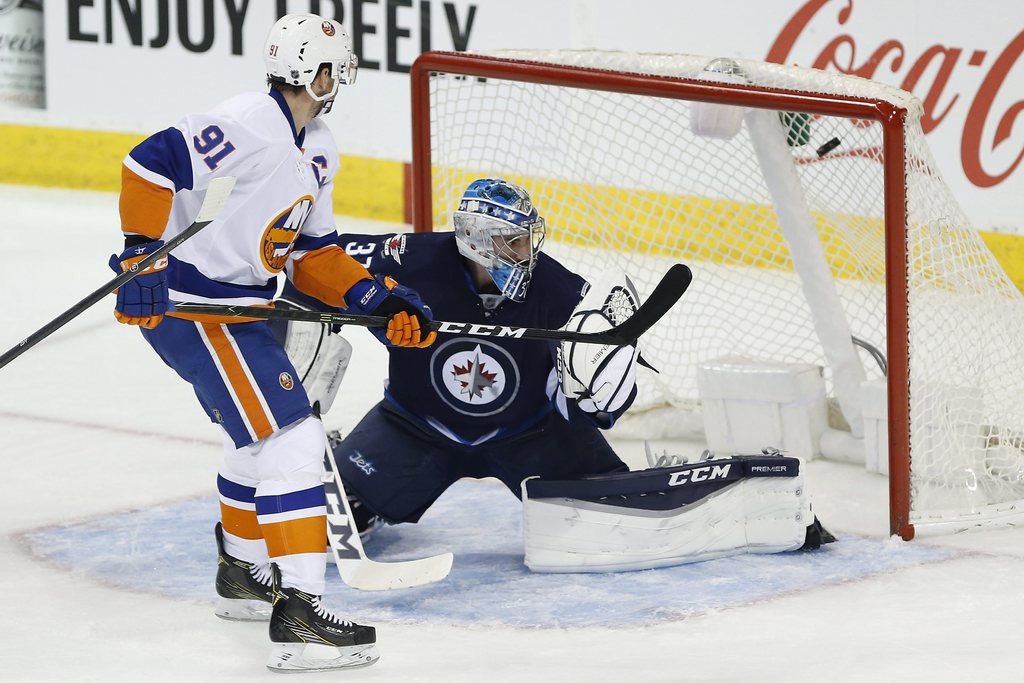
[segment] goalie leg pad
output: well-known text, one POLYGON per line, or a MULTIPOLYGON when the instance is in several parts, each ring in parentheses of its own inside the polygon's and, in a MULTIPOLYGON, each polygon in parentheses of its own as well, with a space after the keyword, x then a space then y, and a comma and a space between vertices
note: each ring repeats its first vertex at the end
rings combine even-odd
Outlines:
MULTIPOLYGON (((352 346, 347 340, 328 326, 313 323, 272 321, 271 326, 275 336, 282 344, 286 353, 299 374, 299 378, 308 396, 311 405, 319 405, 319 415, 325 415, 331 408, 351 358, 352 346)), ((278 308, 287 309, 310 310, 299 304, 281 299, 278 303, 278 308)))
POLYGON ((809 527, 814 522, 799 459, 779 456, 742 456, 691 464, 560 482, 532 479, 524 482, 524 529, 525 563, 531 570, 541 572, 609 572, 662 567, 747 553, 776 553, 802 548, 809 527))

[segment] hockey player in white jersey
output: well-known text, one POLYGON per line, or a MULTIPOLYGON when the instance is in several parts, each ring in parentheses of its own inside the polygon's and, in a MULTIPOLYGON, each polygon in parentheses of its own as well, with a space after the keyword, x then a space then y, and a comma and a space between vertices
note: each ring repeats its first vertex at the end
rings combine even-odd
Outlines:
POLYGON ((215 529, 219 553, 216 614, 230 620, 269 619, 272 650, 267 666, 276 671, 322 670, 367 665, 377 660, 374 629, 337 618, 319 602, 325 586, 326 544, 325 499, 321 476, 327 439, 296 372, 265 321, 176 314, 170 301, 271 305, 282 270, 301 291, 329 306, 390 317, 388 327, 376 333, 389 346, 422 347, 432 344, 437 333, 424 334, 432 313, 415 292, 383 277, 376 278, 338 247, 331 196, 340 156, 327 126, 317 117, 330 110, 340 86, 354 83, 358 63, 347 34, 339 23, 313 15, 295 14, 282 17, 271 29, 264 50, 269 92, 244 94, 225 101, 207 113, 189 115, 135 147, 123 162, 120 212, 126 247, 110 264, 119 273, 194 222, 206 188, 215 177, 235 176, 238 181, 219 218, 173 251, 169 257, 118 289, 115 315, 120 322, 141 326, 144 336, 161 358, 192 386, 207 415, 226 433, 224 462, 217 478, 222 520, 215 529))

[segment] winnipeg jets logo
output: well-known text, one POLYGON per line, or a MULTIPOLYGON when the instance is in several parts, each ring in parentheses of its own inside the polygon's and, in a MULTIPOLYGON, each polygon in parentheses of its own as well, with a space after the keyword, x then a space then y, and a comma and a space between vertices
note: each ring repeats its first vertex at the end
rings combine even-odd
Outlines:
POLYGON ((376 470, 371 462, 367 461, 359 451, 357 450, 347 458, 368 476, 373 475, 376 470))
POLYGON ((462 393, 468 395, 470 401, 483 396, 484 390, 488 390, 493 394, 495 390, 495 379, 498 373, 487 371, 485 365, 480 359, 480 350, 477 346, 474 357, 463 366, 455 365, 452 370, 452 374, 455 380, 462 385, 462 393))
POLYGON ((401 264, 401 255, 405 253, 406 247, 406 235, 395 235, 389 238, 384 242, 383 249, 383 255, 392 257, 396 263, 401 264))
POLYGON ((449 340, 435 350, 431 358, 431 380, 437 395, 452 409, 461 414, 475 416, 492 415, 503 411, 518 393, 520 372, 513 358, 504 348, 487 340, 461 337, 449 340))

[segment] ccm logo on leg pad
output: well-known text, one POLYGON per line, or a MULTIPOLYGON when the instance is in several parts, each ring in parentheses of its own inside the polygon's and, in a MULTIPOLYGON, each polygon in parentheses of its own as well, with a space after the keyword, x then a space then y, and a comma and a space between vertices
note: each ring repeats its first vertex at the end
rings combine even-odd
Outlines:
POLYGON ((678 486, 690 483, 697 483, 719 479, 727 478, 732 467, 732 463, 729 464, 708 466, 672 472, 668 481, 668 486, 678 486))

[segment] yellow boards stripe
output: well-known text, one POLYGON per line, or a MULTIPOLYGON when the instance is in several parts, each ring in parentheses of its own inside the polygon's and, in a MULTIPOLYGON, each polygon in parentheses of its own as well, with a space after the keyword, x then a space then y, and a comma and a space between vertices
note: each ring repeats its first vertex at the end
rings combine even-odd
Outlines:
MULTIPOLYGON (((120 188, 122 160, 146 135, 41 127, 0 123, 0 140, 3 144, 3 153, 0 157, 0 183, 118 192, 120 188)), ((404 176, 404 163, 400 162, 342 155, 340 173, 335 181, 334 213, 394 222, 403 222, 404 176)))
MULTIPOLYGON (((726 201, 509 175, 508 179, 526 186, 553 227, 568 220, 585 227, 585 232, 568 241, 600 244, 666 256, 685 254, 700 260, 775 268, 790 268, 787 258, 779 260, 778 253, 787 253, 774 226, 774 214, 767 207, 726 201), (667 235, 656 226, 667 220, 677 227, 667 235), (717 232, 713 243, 709 238, 712 231, 717 232)), ((121 161, 145 135, 8 124, 0 124, 3 153, 0 157, 0 183, 118 192, 120 187, 121 161)), ((393 222, 404 221, 405 163, 342 154, 341 169, 335 181, 334 213, 393 222)), ((982 231, 981 236, 1018 288, 1024 289, 1024 236, 982 231)), ((838 265, 844 261, 842 242, 829 238, 830 227, 819 219, 818 227, 835 275, 881 281, 881 254, 867 272, 847 273, 838 265)), ((443 179, 448 185, 463 189, 474 178, 497 174, 494 169, 472 171, 435 168, 435 184, 443 179)), ((452 207, 435 206, 435 218, 449 226, 452 207)), ((861 230, 875 230, 879 227, 862 221, 861 230)))
POLYGON ((146 136, 131 134, 0 124, 0 137, 3 141, 4 150, 0 158, 0 182, 48 187, 56 187, 117 192, 120 188, 122 160, 131 149, 146 136))
MULTIPOLYGON (((736 266, 792 271, 793 265, 773 208, 768 205, 574 182, 505 173, 504 178, 528 189, 548 223, 548 239, 561 243, 616 249, 635 253, 736 266)), ((882 219, 848 214, 814 215, 816 229, 834 278, 884 284, 884 244, 882 219), (871 244, 872 252, 864 251, 871 244)), ((1024 290, 1024 240, 1022 236, 981 232, 981 237, 1019 289, 1024 290)), ((460 168, 434 167, 433 186, 463 188, 476 178, 502 174, 489 170, 468 171, 460 168)), ((435 193, 434 224, 449 225, 460 191, 443 198, 435 193)), ((928 250, 935 245, 919 244, 910 255, 911 260, 929 258, 928 250)), ((966 250, 974 249, 966 235, 955 240, 966 250)), ((953 282, 944 283, 933 281, 932 285, 955 286, 953 282)))

